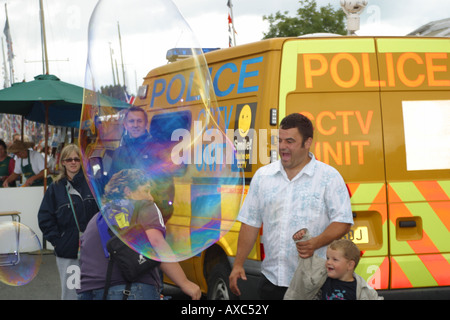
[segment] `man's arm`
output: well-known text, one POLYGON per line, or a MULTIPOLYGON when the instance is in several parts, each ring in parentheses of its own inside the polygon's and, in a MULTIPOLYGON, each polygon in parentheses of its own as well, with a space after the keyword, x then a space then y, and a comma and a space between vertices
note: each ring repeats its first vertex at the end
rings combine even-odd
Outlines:
POLYGON ((15 180, 19 177, 19 175, 13 172, 11 175, 6 178, 3 182, 3 187, 5 188, 9 187, 9 183, 10 183, 15 180))
MULTIPOLYGON (((161 269, 175 284, 179 286, 184 293, 188 295, 194 300, 199 300, 201 297, 201 291, 198 285, 189 280, 186 276, 183 270, 178 262, 166 262, 161 262, 161 269)), ((146 229, 146 234, 153 248, 158 252, 159 258, 163 257, 163 259, 168 258, 175 261, 175 256, 171 248, 164 238, 164 237, 161 231, 157 229, 146 229)))
POLYGON ((44 169, 37 174, 33 176, 32 176, 25 181, 24 186, 30 186, 35 182, 33 181, 39 180, 44 178, 45 173, 45 169, 44 169))
POLYGON ((230 289, 235 295, 239 296, 241 293, 239 289, 237 284, 237 280, 240 279, 247 280, 244 268, 243 266, 245 261, 253 247, 256 241, 260 228, 253 227, 243 223, 241 223, 241 228, 239 233, 237 253, 236 256, 232 271, 230 275, 229 280, 230 289))

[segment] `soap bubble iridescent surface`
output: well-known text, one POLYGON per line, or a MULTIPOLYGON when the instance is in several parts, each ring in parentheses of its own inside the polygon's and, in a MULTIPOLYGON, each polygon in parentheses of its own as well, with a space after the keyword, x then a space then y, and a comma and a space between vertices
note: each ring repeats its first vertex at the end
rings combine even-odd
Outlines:
POLYGON ((9 222, 0 222, 0 281, 8 285, 15 286, 20 286, 25 285, 32 281, 36 276, 40 267, 42 259, 41 245, 37 236, 33 230, 27 226, 18 222, 13 221, 9 222))
POLYGON ((227 135, 226 119, 217 115, 218 106, 205 57, 192 31, 174 4, 166 0, 100 0, 92 16, 89 28, 89 47, 85 83, 86 88, 79 136, 86 175, 106 221, 112 230, 131 247, 150 258, 162 261, 181 261, 197 255, 215 243, 228 232, 235 222, 243 198, 244 178, 243 171, 236 166, 234 145, 227 135), (189 57, 175 62, 167 54, 172 47, 185 50, 171 53, 188 53, 189 57), (160 243, 152 237, 154 229, 165 235, 165 242, 160 243), (157 226, 164 220, 165 231, 157 226))

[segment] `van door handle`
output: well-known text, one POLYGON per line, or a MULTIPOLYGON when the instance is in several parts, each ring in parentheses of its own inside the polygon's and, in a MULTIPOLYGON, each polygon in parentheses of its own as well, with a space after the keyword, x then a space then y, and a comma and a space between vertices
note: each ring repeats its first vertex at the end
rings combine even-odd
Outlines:
POLYGON ((417 226, 416 221, 414 220, 407 220, 405 221, 400 221, 399 223, 399 227, 402 228, 413 228, 417 226))

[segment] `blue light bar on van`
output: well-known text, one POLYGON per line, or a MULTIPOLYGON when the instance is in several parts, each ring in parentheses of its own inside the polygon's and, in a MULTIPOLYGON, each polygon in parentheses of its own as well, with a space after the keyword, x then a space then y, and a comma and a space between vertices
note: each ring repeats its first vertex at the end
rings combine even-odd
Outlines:
POLYGON ((219 48, 173 48, 168 50, 166 54, 166 58, 169 62, 173 62, 178 60, 187 58, 193 55, 193 52, 198 55, 199 55, 203 53, 207 53, 213 51, 221 49, 219 48))

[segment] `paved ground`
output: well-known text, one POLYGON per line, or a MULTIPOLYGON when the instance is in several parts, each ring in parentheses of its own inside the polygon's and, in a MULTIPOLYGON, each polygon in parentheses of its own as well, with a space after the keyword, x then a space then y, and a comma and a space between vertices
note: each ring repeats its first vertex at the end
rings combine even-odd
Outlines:
MULTIPOLYGON (((0 305, 5 306, 5 301, 10 300, 60 300, 60 294, 61 290, 59 277, 56 265, 56 260, 52 251, 47 250, 42 257, 42 262, 37 276, 29 283, 23 286, 9 286, 0 281, 0 305)), ((425 291, 419 298, 420 299, 445 300, 450 299, 450 290, 445 289, 449 287, 443 287, 442 290, 434 291, 425 291)), ((190 298, 181 292, 178 288, 166 285, 163 293, 167 296, 171 296, 173 300, 185 300, 190 298)), ((414 300, 418 298, 406 291, 401 297, 406 300, 414 300)), ((382 292, 385 300, 398 299, 399 297, 395 296, 391 296, 391 292, 382 292)), ((402 291, 401 289, 394 292, 402 291)))
POLYGON ((49 253, 43 254, 40 268, 36 277, 29 283, 23 286, 9 286, 0 281, 0 300, 60 300, 60 282, 54 254, 50 251, 49 253))
MULTIPOLYGON (((56 264, 56 260, 53 252, 49 251, 42 255, 42 262, 38 274, 31 282, 23 286, 9 286, 0 281, 0 300, 60 300, 61 294, 61 290, 59 276, 56 264)), ((178 288, 172 287, 168 287, 166 284, 164 294, 173 297, 174 300, 183 300, 187 298, 178 288)))

